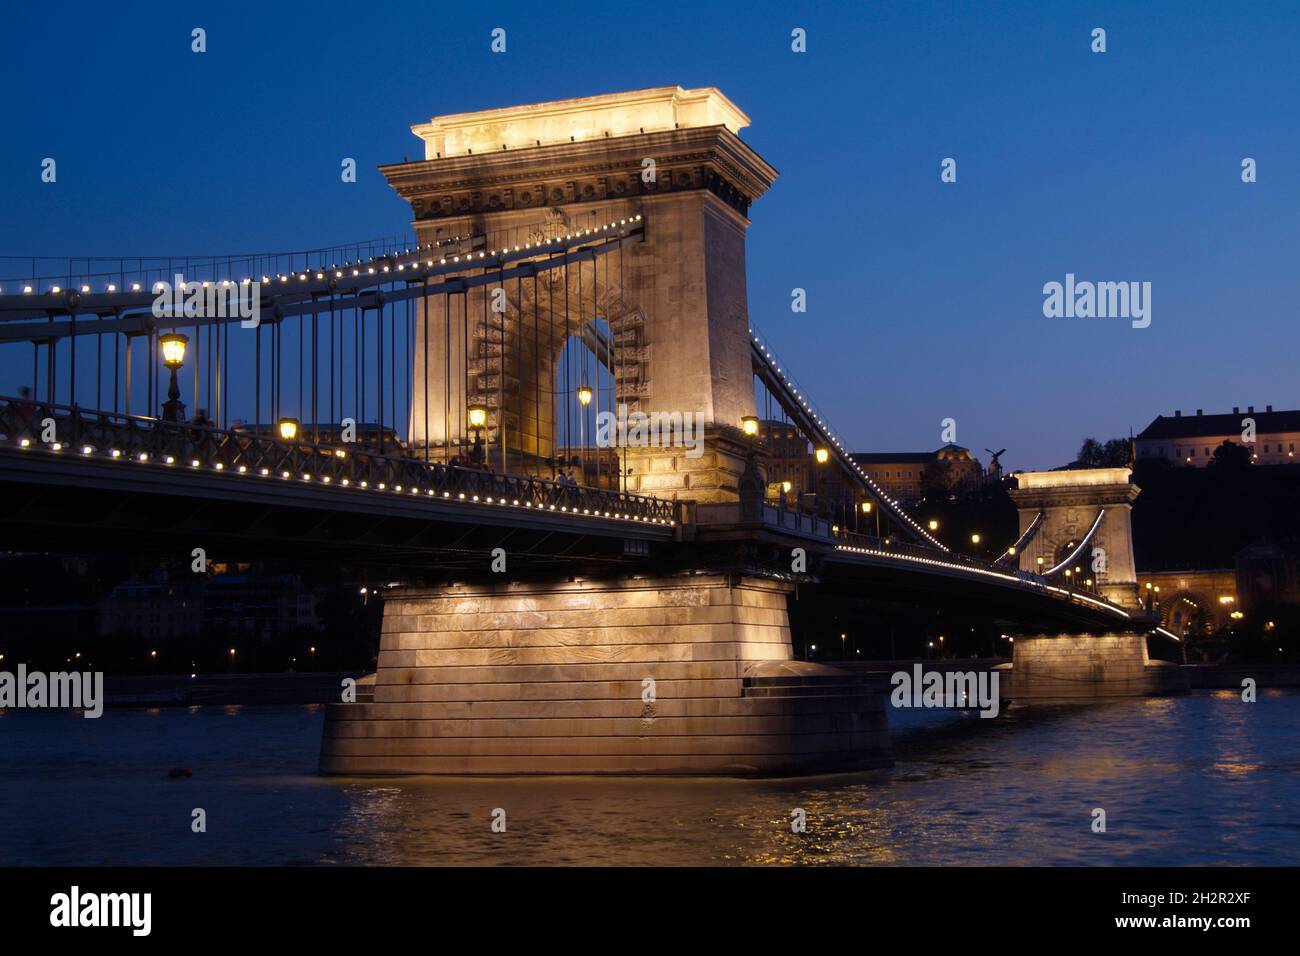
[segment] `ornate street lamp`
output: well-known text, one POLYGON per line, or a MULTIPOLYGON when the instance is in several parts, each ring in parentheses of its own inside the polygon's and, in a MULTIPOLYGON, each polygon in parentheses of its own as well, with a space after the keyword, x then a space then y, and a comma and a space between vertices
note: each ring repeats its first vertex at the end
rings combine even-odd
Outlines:
POLYGON ((292 441, 296 440, 299 430, 299 423, 297 419, 289 417, 284 417, 279 420, 278 425, 278 431, 281 438, 286 441, 292 441))
POLYGON ((170 370, 170 381, 167 401, 163 403, 163 420, 171 422, 185 421, 185 406, 180 400, 180 393, 177 376, 177 372, 183 366, 188 339, 184 334, 173 332, 160 336, 159 341, 162 352, 164 365, 170 370))
POLYGON ((582 408, 579 414, 580 446, 580 456, 582 472, 582 484, 586 484, 586 446, 585 431, 586 409, 591 403, 593 396, 592 388, 585 384, 581 384, 576 391, 576 397, 582 408))
POLYGON ((748 438, 744 467, 738 483, 742 508, 742 516, 746 521, 760 517, 762 501, 765 495, 766 485, 758 464, 756 442, 759 422, 756 416, 748 415, 741 418, 742 433, 748 438))
POLYGON ((874 507, 873 503, 869 501, 865 501, 861 503, 861 511, 866 514, 871 514, 874 516, 875 530, 875 537, 880 538, 880 522, 879 513, 874 507))
POLYGON ((472 448, 471 457, 474 462, 480 464, 484 461, 485 453, 482 437, 482 433, 487 423, 488 411, 484 405, 475 403, 467 407, 467 420, 474 433, 474 442, 472 448))

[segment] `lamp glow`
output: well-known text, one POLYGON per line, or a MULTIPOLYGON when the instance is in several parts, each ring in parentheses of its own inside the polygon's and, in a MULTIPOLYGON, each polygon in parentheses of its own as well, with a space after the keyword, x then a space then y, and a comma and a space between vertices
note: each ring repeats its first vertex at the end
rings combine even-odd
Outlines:
POLYGON ((296 439, 299 429, 299 423, 296 419, 287 417, 279 419, 278 426, 279 435, 283 439, 289 441, 296 439))
POLYGON ((169 333, 158 338, 162 350, 164 365, 170 369, 177 369, 182 366, 185 358, 188 337, 180 333, 169 333))

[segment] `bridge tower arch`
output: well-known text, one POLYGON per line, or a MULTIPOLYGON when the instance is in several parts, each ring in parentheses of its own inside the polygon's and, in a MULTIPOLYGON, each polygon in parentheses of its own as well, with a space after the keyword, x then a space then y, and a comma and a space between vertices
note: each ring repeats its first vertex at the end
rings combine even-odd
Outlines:
POLYGON ((416 319, 411 444, 441 454, 470 442, 463 409, 469 402, 488 408, 487 446, 533 470, 555 452, 556 432, 550 397, 537 385, 552 381, 565 336, 554 337, 556 327, 574 331, 578 299, 597 306, 612 330, 620 356, 611 404, 642 412, 703 416, 706 454, 686 456, 687 448, 628 449, 629 491, 705 501, 734 501, 747 447, 740 425, 755 409, 745 277, 745 243, 749 205, 772 185, 777 172, 738 136, 750 119, 716 88, 667 87, 442 116, 411 128, 424 143, 425 159, 381 167, 390 184, 410 205, 420 243, 481 234, 488 248, 519 245, 643 215, 643 241, 626 244, 611 262, 574 263, 535 290, 531 278, 504 281, 508 306, 503 314, 485 307, 491 287, 471 288, 451 303, 450 321, 436 304, 416 319))
POLYGON ((1045 518, 1034 536, 1018 556, 1021 570, 1032 573, 1063 572, 1067 568, 1081 567, 1085 577, 1093 579, 1100 594, 1112 602, 1131 608, 1140 605, 1131 528, 1131 506, 1141 489, 1131 481, 1130 468, 1100 468, 1018 473, 1017 488, 1010 492, 1019 512, 1021 535, 1028 531, 1041 512, 1045 518))

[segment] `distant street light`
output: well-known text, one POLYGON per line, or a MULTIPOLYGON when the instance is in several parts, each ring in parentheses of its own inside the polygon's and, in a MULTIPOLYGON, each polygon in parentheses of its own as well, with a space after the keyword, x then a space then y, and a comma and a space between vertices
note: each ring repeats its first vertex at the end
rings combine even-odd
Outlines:
POLYGON ((743 416, 741 420, 743 433, 747 436, 752 437, 756 436, 759 431, 759 419, 755 416, 743 416))
POLYGON ((296 439, 299 431, 299 421, 294 418, 286 417, 280 419, 278 423, 278 431, 281 438, 287 441, 292 441, 296 439))

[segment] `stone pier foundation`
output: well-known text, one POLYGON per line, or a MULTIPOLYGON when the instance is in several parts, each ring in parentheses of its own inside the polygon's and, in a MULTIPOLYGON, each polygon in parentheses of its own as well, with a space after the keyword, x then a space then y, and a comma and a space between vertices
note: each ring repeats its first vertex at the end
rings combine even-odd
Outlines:
POLYGON ((403 589, 393 592, 385 605, 379 661, 372 702, 328 706, 320 769, 333 774, 790 774, 886 767, 891 761, 883 694, 870 692, 860 680, 829 667, 792 661, 786 584, 755 578, 717 574, 636 580, 403 589))
POLYGON ((1188 692, 1187 675, 1177 665, 1149 659, 1146 635, 1113 633, 1096 636, 1087 634, 1024 636, 1015 638, 1011 670, 1002 680, 1001 697, 1017 702, 1088 700, 1113 697, 1156 696, 1188 692))

